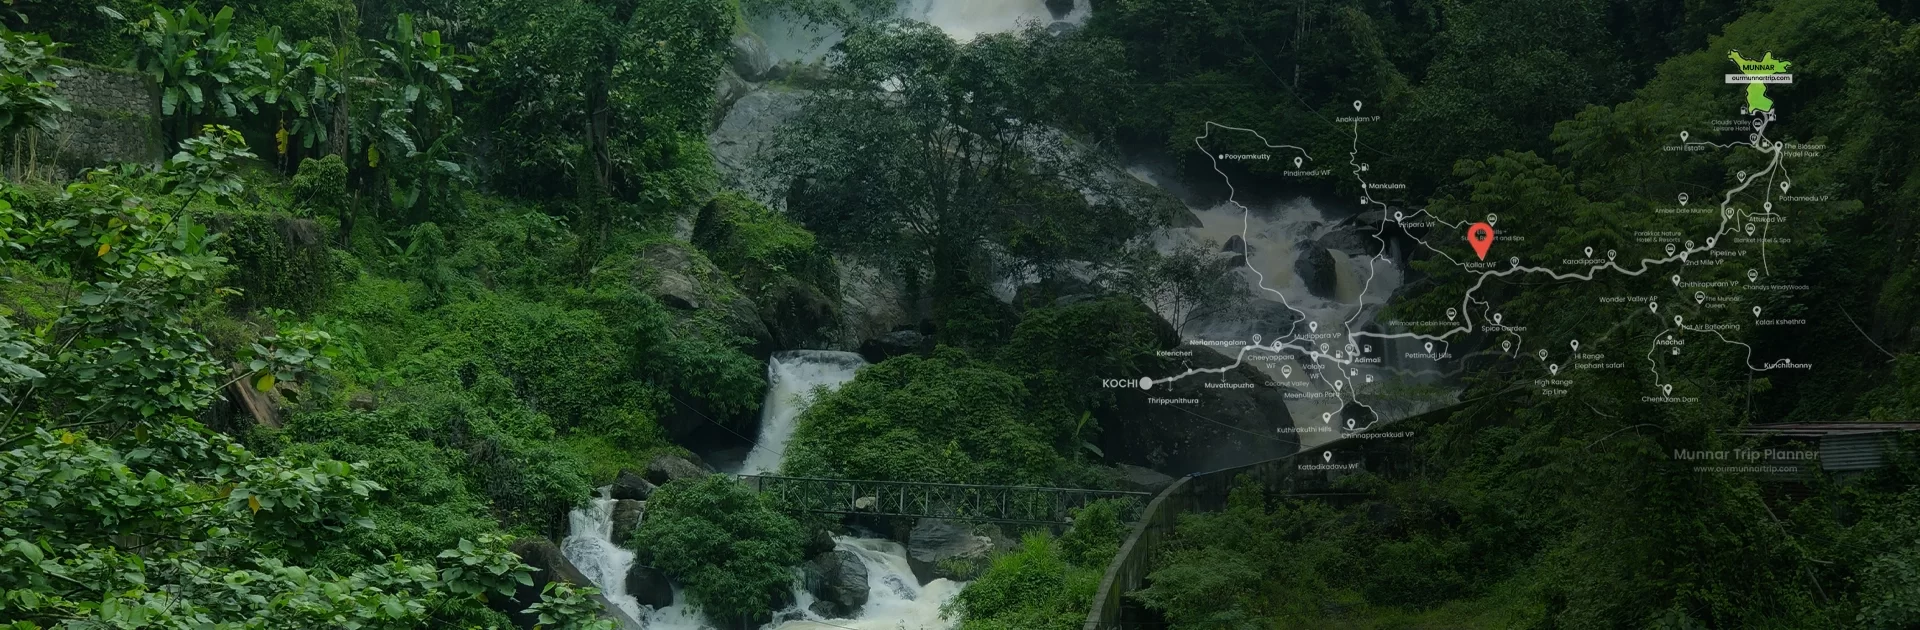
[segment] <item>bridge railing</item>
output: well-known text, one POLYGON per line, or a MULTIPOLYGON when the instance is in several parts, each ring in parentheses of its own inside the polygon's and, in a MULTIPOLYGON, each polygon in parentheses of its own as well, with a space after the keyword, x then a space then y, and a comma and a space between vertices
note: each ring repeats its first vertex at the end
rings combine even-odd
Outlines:
POLYGON ((1032 524, 1068 524, 1074 511, 1094 501, 1105 499, 1141 504, 1151 497, 1149 493, 1061 488, 854 480, 763 475, 740 475, 740 482, 772 499, 776 505, 786 510, 833 514, 945 518, 959 520, 1032 524))
POLYGON ((1115 630, 1132 627, 1162 627, 1157 623, 1131 623, 1124 596, 1145 586, 1153 564, 1172 537, 1180 515, 1191 512, 1217 511, 1225 506, 1232 487, 1244 476, 1275 494, 1297 497, 1313 497, 1337 501, 1359 499, 1365 494, 1334 491, 1338 478, 1364 470, 1391 469, 1389 451, 1355 448, 1337 442, 1280 458, 1180 478, 1156 495, 1147 506, 1105 573, 1082 630, 1115 630), (1340 448, 1338 458, 1323 458, 1324 451, 1340 448))

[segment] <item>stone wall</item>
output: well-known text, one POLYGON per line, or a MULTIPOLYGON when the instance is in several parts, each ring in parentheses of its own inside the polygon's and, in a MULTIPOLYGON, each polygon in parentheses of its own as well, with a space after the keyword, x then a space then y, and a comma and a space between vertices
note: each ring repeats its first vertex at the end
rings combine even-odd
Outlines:
MULTIPOLYGON (((70 61, 65 62, 74 74, 57 80, 58 92, 71 104, 72 112, 58 116, 60 129, 50 137, 42 136, 34 141, 33 152, 37 158, 33 173, 35 177, 63 181, 88 168, 124 162, 156 164, 164 159, 165 143, 161 132, 157 91, 148 78, 135 72, 105 68, 70 61)), ((8 165, 15 166, 11 155, 14 147, 8 146, 8 165)), ((24 144, 20 150, 23 156, 28 152, 24 144)), ((18 179, 22 173, 12 173, 18 179)))

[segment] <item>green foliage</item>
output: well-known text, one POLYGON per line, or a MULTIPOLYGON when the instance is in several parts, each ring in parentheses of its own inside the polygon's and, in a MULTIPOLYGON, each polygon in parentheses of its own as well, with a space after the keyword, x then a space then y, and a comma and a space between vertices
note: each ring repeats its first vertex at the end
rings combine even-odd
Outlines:
POLYGON ((1018 549, 995 557, 990 567, 966 586, 944 611, 949 617, 961 619, 960 630, 1067 630, 1083 626, 1100 580, 1127 533, 1119 503, 1100 500, 1075 513, 1074 525, 1058 539, 1039 532, 1027 534, 1018 549))
POLYGON ((71 111, 71 105, 55 91, 55 79, 71 75, 71 71, 59 63, 53 55, 61 48, 47 36, 0 30, 0 137, 15 139, 21 131, 31 129, 50 136, 60 128, 55 113, 71 111))
POLYGON ((724 192, 708 202, 695 224, 692 242, 704 250, 715 265, 735 276, 744 289, 755 291, 781 275, 790 275, 827 290, 829 295, 837 294, 838 276, 831 257, 817 245, 813 235, 787 218, 738 193, 724 192))
POLYGON ((694 479, 679 479, 659 488, 649 499, 647 516, 633 536, 632 543, 648 561, 686 589, 688 601, 715 619, 750 619, 770 609, 770 605, 791 590, 794 576, 790 568, 800 563, 804 537, 798 522, 773 509, 765 498, 723 474, 694 479))
POLYGON ((302 211, 302 217, 337 213, 347 207, 348 168, 339 155, 329 155, 319 159, 310 158, 302 160, 289 188, 295 207, 302 211))
MULTIPOLYGON (((224 7, 210 17, 191 5, 174 11, 155 5, 148 17, 128 22, 126 28, 140 44, 132 66, 148 75, 162 89, 161 114, 175 118, 180 136, 185 136, 194 117, 211 114, 234 118, 243 110, 258 113, 258 86, 269 77, 252 49, 232 32, 233 8, 224 7)), ((113 18, 126 19, 116 11, 106 9, 113 18)))
MULTIPOLYGON (((1154 353, 1178 345, 1179 338, 1160 317, 1129 296, 1117 296, 1028 311, 1015 329, 1007 345, 999 350, 1000 362, 1026 379, 1027 387, 1045 401, 1056 401, 1065 413, 1058 417, 1074 417, 1085 411, 1110 408, 1113 404, 1112 392, 1087 385, 1114 374, 1149 373, 1161 364, 1154 353)), ((1071 426, 1048 427, 1052 439, 1064 441, 1071 426)), ((1091 430, 1080 438, 1091 440, 1091 430)))
POLYGON ((1114 60, 1120 52, 1108 42, 1054 37, 1037 27, 1014 34, 987 35, 960 45, 932 25, 908 21, 886 21, 854 28, 829 60, 832 88, 818 91, 779 138, 767 162, 782 178, 768 194, 785 194, 789 213, 833 248, 881 259, 904 260, 932 274, 939 291, 958 291, 982 280, 973 271, 988 243, 998 243, 1017 264, 1053 275, 1068 257, 1103 264, 1109 255, 1165 219, 1163 199, 1105 174, 1111 166, 1097 149, 1058 127, 1103 139, 1106 128, 1077 114, 1110 108, 1111 86, 1129 80, 1114 60))
POLYGON ((953 350, 945 350, 930 358, 903 355, 862 369, 857 379, 820 398, 804 412, 789 448, 783 473, 801 476, 956 483, 1045 485, 1063 466, 1043 427, 1069 425, 1071 419, 1034 418, 1050 410, 1035 407, 1028 392, 1015 377, 953 350))
POLYGON ((525 611, 535 614, 539 627, 557 630, 615 630, 615 621, 601 618, 602 608, 589 595, 599 591, 590 587, 577 587, 569 583, 557 580, 548 583, 543 589, 541 599, 525 611))

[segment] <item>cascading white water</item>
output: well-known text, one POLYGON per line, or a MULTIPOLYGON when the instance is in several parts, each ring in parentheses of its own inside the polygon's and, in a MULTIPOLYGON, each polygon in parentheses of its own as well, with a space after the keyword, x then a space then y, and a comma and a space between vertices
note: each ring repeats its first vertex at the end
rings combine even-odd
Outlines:
POLYGON ((786 447, 796 428, 798 417, 810 404, 816 388, 836 389, 842 384, 853 379, 857 370, 868 363, 856 353, 814 350, 798 350, 778 353, 770 358, 768 365, 769 387, 763 404, 762 423, 756 445, 745 460, 739 472, 743 474, 763 474, 777 471, 783 460, 786 447))
MULTIPOLYGON (((836 548, 856 554, 868 571, 869 600, 859 613, 848 619, 825 619, 807 609, 814 599, 801 585, 796 569, 794 607, 775 613, 776 623, 767 625, 767 630, 820 630, 852 628, 858 630, 948 630, 955 624, 941 618, 941 609, 965 584, 940 578, 922 586, 909 568, 904 546, 885 539, 835 537, 836 548)), ((635 554, 611 541, 613 502, 604 488, 591 504, 570 513, 570 532, 562 544, 563 554, 605 593, 608 598, 650 630, 708 630, 714 627, 688 605, 684 595, 676 587, 673 605, 656 609, 638 604, 626 591, 625 581, 635 554)), ((812 403, 816 388, 834 389, 852 379, 865 361, 854 353, 804 350, 778 353, 769 360, 769 391, 764 405, 759 445, 741 468, 747 474, 777 471, 800 414, 812 403)))
POLYGON ((569 535, 562 540, 562 555, 599 588, 607 598, 629 615, 638 618, 641 612, 636 600, 627 593, 625 581, 634 558, 633 552, 614 543, 611 539, 615 501, 608 496, 609 488, 603 488, 588 506, 571 511, 569 515, 569 535))
MULTIPOLYGON (((1316 321, 1322 330, 1359 330, 1373 323, 1374 317, 1403 284, 1403 272, 1389 259, 1369 256, 1363 251, 1325 250, 1332 260, 1332 297, 1311 294, 1296 267, 1302 246, 1321 240, 1339 229, 1354 229, 1330 220, 1312 199, 1302 198, 1271 205, 1248 208, 1232 202, 1189 208, 1200 221, 1200 227, 1168 229, 1156 245, 1165 253, 1185 245, 1201 245, 1218 250, 1233 237, 1241 237, 1251 251, 1242 273, 1251 301, 1245 312, 1190 322, 1181 333, 1188 339, 1248 339, 1255 333, 1269 339, 1287 332, 1291 320, 1316 321)), ((1322 413, 1339 413, 1343 405, 1338 398, 1288 398, 1286 402, 1291 418, 1320 418, 1322 413)), ((1397 355, 1393 344, 1383 340, 1370 343, 1385 362, 1372 368, 1357 367, 1360 376, 1372 376, 1383 386, 1403 378, 1392 369, 1397 355)), ((1281 382, 1301 383, 1304 389, 1322 389, 1325 383, 1306 383, 1307 373, 1297 362, 1256 362, 1252 365, 1281 382), (1282 376, 1279 367, 1292 363, 1291 380, 1282 376)), ((1127 169, 1135 178, 1163 188, 1162 175, 1147 167, 1137 166, 1127 169)), ((1303 448, 1333 439, 1334 432, 1300 433, 1303 448)), ((1209 346, 1230 357, 1237 356, 1239 347, 1209 346)), ((1161 313, 1174 321, 1174 313, 1161 313)))
MULTIPOLYGON (((851 619, 823 619, 810 613, 804 618, 773 625, 769 630, 946 630, 956 625, 941 616, 941 609, 964 587, 964 583, 943 579, 936 579, 924 585, 919 584, 908 564, 905 548, 898 543, 883 539, 835 537, 836 549, 856 553, 868 572, 868 600, 860 613, 851 619)), ((796 589, 796 599, 801 601, 800 610, 804 610, 811 596, 802 589, 796 589)))

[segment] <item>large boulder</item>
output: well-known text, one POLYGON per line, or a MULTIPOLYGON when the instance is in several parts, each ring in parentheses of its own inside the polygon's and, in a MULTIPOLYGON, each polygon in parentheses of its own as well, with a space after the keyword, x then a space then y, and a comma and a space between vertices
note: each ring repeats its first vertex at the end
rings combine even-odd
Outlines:
POLYGON ((761 158, 774 144, 784 126, 801 111, 809 91, 769 87, 750 92, 737 100, 707 139, 723 187, 747 192, 759 201, 780 209, 785 193, 778 184, 779 178, 765 171, 768 164, 761 158))
POLYGON ((641 475, 628 470, 621 470, 615 480, 611 485, 609 494, 611 498, 621 500, 646 501, 657 487, 641 475))
POLYGON ((616 499, 614 505, 611 516, 611 527, 610 538, 615 544, 624 545, 631 539, 634 531, 638 528, 644 515, 644 502, 638 500, 616 499))
POLYGON ((651 606, 657 609, 673 605, 673 587, 666 575, 659 570, 636 562, 630 568, 626 577, 626 589, 628 594, 636 599, 637 603, 644 606, 651 606))
POLYGON ((964 523, 943 519, 921 518, 915 524, 908 537, 907 549, 909 565, 915 575, 922 583, 941 578, 954 579, 958 577, 939 565, 946 561, 976 562, 986 560, 994 548, 991 538, 974 534, 964 523))
POLYGON ((868 570, 857 554, 847 550, 834 550, 814 556, 803 568, 803 580, 805 588, 817 599, 810 610, 826 618, 850 618, 856 615, 866 603, 868 598, 868 570))
POLYGON ((756 82, 766 80, 775 66, 775 60, 765 43, 757 36, 749 32, 736 35, 730 42, 732 52, 731 67, 732 71, 745 80, 756 82))
MULTIPOLYGON (((1158 373, 1175 373, 1188 369, 1229 369, 1218 375, 1180 379, 1167 384, 1156 383, 1151 390, 1123 389, 1114 391, 1116 411, 1095 414, 1100 424, 1099 446, 1110 461, 1143 467, 1176 476, 1270 459, 1294 453, 1299 443, 1293 418, 1287 409, 1288 400, 1303 394, 1285 386, 1269 386, 1276 378, 1245 362, 1234 368, 1235 359, 1206 346, 1184 344, 1171 351, 1174 355, 1158 373)), ((1293 380, 1308 378, 1296 369, 1293 380)), ((1264 330, 1287 330, 1284 324, 1264 330)))
POLYGON ((782 275, 760 290, 758 303, 761 317, 771 333, 776 350, 839 348, 842 330, 837 304, 818 288, 790 275, 782 275))
POLYGON ((1337 262, 1326 246, 1317 241, 1309 241, 1300 246, 1294 269, 1306 289, 1315 296, 1330 298, 1334 296, 1337 283, 1336 268, 1337 262))
POLYGON ((1056 20, 1064 19, 1074 8, 1075 3, 1074 0, 1045 0, 1044 4, 1049 11, 1052 17, 1056 20))
POLYGON ((878 363, 892 357, 925 353, 930 352, 933 346, 931 338, 915 330, 908 329, 894 331, 873 339, 869 339, 860 346, 859 353, 871 363, 878 363))
POLYGON ((763 357, 772 351, 773 337, 761 319, 758 306, 749 298, 733 287, 726 274, 693 248, 682 243, 661 241, 649 244, 641 251, 637 282, 663 304, 677 310, 688 311, 710 310, 718 313, 718 319, 728 332, 753 340, 755 355, 763 357))
POLYGON ((1173 482, 1175 478, 1148 468, 1127 464, 1120 464, 1114 468, 1116 480, 1122 489, 1139 492, 1157 493, 1173 482))
POLYGON ((656 485, 664 485, 676 479, 699 478, 713 473, 711 470, 680 457, 669 455, 661 455, 655 457, 648 465, 646 476, 647 481, 656 485))
MULTIPOLYGON (((517 539, 510 548, 523 562, 534 567, 531 583, 517 585, 514 594, 509 598, 493 600, 497 609, 504 613, 518 626, 524 628, 536 628, 538 617, 524 611, 541 600, 541 593, 545 586, 554 581, 562 581, 576 586, 591 587, 595 586, 584 574, 567 559, 557 545, 543 537, 517 539)), ((643 626, 600 594, 596 593, 590 598, 602 608, 602 618, 614 621, 618 630, 643 630, 643 626)))
POLYGON ((843 337, 853 344, 873 339, 904 329, 912 329, 927 313, 918 307, 899 275, 854 259, 839 259, 837 266, 840 274, 839 283, 841 293, 840 308, 846 332, 843 337))
POLYGON ((725 115, 737 101, 752 91, 753 86, 730 69, 724 69, 715 81, 714 90, 714 112, 711 119, 716 127, 724 119, 725 115))

